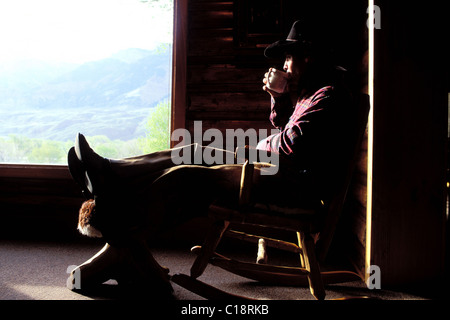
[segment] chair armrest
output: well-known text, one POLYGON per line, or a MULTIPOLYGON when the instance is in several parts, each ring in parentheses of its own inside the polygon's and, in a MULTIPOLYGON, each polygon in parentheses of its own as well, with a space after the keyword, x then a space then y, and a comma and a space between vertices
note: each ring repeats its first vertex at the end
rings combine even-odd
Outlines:
POLYGON ((261 162, 261 152, 265 152, 266 154, 270 156, 271 152, 257 149, 248 145, 243 146, 245 147, 236 147, 235 152, 235 159, 236 159, 238 163, 244 161, 249 161, 250 163, 257 162, 261 162))
MULTIPOLYGON (((238 163, 246 161, 252 162, 263 162, 263 159, 271 158, 272 160, 274 152, 270 151, 255 149, 257 148, 246 145, 245 147, 237 147, 235 150, 235 158, 238 163)), ((278 165, 281 166, 295 168, 296 164, 292 159, 282 154, 277 153, 277 157, 278 165)))

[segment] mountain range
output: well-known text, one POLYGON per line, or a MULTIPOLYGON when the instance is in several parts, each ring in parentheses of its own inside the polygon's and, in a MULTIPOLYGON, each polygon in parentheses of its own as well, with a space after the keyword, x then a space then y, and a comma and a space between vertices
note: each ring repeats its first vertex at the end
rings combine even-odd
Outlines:
POLYGON ((90 135, 105 135, 111 139, 129 140, 143 134, 143 125, 152 108, 160 102, 169 98, 171 73, 171 51, 169 46, 166 50, 127 49, 116 53, 107 58, 78 65, 65 63, 52 63, 41 61, 22 61, 7 65, 0 65, 0 136, 11 134, 25 135, 29 137, 64 141, 72 139, 78 131, 90 135))

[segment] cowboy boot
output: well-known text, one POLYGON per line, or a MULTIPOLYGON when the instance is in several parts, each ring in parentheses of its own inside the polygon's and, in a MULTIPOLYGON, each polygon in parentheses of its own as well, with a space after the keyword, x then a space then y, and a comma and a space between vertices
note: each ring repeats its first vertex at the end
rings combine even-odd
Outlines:
POLYGON ((82 193, 86 199, 92 199, 93 195, 92 191, 93 191, 92 185, 83 164, 76 155, 75 148, 73 147, 69 150, 67 159, 68 163, 68 168, 71 175, 74 180, 78 186, 82 189, 82 193))

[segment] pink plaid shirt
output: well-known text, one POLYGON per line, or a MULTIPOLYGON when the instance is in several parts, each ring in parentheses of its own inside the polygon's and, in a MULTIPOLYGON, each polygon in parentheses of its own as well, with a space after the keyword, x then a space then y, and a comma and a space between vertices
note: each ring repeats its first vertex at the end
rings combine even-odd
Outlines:
MULTIPOLYGON (((262 140, 256 148, 268 151, 275 152, 290 159, 289 163, 294 164, 296 171, 302 174, 303 179, 307 177, 312 179, 315 190, 319 191, 325 201, 332 194, 335 186, 342 180, 348 160, 348 154, 351 150, 355 124, 355 110, 352 96, 346 87, 337 86, 319 86, 311 91, 312 93, 298 99, 294 107, 288 94, 272 100, 270 119, 272 124, 281 131, 262 140)), ((283 188, 290 188, 290 185, 283 185, 283 188)))
POLYGON ((324 143, 321 140, 324 132, 322 130, 329 127, 333 121, 330 117, 333 112, 328 112, 327 108, 332 108, 332 104, 327 103, 334 90, 333 86, 325 86, 320 89, 311 95, 298 99, 297 103, 294 108, 288 95, 284 95, 278 98, 272 98, 270 120, 275 127, 281 130, 279 133, 272 135, 258 143, 258 149, 279 153, 288 156, 300 156, 305 157, 305 153, 311 150, 316 143, 324 143))

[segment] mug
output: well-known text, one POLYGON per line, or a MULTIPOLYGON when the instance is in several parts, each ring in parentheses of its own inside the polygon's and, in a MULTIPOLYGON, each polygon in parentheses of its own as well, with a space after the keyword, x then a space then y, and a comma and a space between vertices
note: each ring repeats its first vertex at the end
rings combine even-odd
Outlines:
POLYGON ((274 68, 270 68, 269 71, 268 75, 267 84, 266 83, 267 88, 273 91, 278 93, 282 93, 285 91, 289 76, 286 72, 278 70, 274 68))

